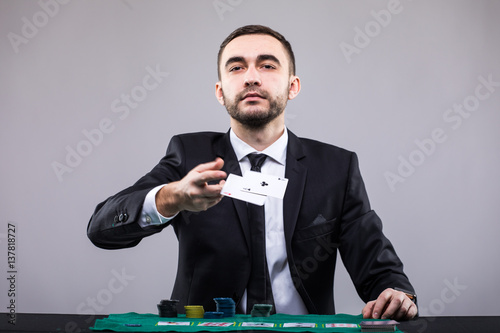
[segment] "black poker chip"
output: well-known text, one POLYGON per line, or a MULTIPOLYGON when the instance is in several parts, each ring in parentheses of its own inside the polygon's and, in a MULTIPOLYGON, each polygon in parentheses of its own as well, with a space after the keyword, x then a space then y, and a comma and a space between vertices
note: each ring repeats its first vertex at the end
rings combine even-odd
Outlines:
POLYGON ((161 300, 159 304, 157 305, 160 317, 176 317, 178 316, 177 307, 178 300, 161 300))

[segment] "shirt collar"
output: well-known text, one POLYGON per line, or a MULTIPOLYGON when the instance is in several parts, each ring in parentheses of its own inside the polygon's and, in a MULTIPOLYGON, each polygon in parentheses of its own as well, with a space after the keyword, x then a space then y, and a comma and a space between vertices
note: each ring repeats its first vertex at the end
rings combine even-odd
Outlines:
POLYGON ((267 155, 280 164, 285 165, 286 163, 286 152, 288 141, 288 134, 286 126, 284 132, 280 138, 267 148, 260 152, 255 149, 239 138, 237 136, 231 128, 230 133, 230 141, 239 162, 250 153, 262 153, 267 155))

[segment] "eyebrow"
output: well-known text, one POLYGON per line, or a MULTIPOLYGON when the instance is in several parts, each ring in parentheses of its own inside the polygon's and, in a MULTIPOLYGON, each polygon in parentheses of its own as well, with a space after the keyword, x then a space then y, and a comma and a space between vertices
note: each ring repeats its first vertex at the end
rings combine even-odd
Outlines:
MULTIPOLYGON (((257 57, 257 62, 261 62, 266 60, 270 60, 277 63, 277 64, 281 66, 281 64, 277 57, 273 55, 269 54, 262 54, 257 57)), ((226 68, 233 63, 239 62, 246 63, 244 57, 240 56, 235 56, 230 58, 226 61, 225 66, 226 68)))
POLYGON ((274 55, 268 54, 262 54, 264 55, 260 55, 257 57, 257 61, 259 62, 267 60, 270 60, 275 62, 279 65, 281 66, 281 64, 279 60, 274 55))
POLYGON ((226 61, 225 66, 226 68, 233 63, 238 62, 245 62, 244 58, 240 56, 235 56, 230 58, 226 61))

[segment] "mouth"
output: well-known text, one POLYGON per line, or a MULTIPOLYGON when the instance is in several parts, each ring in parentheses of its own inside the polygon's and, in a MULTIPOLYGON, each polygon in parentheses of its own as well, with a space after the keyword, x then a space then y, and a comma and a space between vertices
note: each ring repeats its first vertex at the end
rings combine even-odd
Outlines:
POLYGON ((256 101, 254 100, 264 99, 264 97, 260 94, 256 92, 249 92, 242 96, 241 100, 256 101))

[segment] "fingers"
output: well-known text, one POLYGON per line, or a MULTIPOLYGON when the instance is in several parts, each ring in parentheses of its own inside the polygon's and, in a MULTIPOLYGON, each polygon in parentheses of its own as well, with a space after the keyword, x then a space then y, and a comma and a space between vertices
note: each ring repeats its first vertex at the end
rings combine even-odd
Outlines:
MULTIPOLYGON (((219 170, 224 166, 224 161, 218 157, 214 161, 206 163, 201 164, 192 169, 189 174, 193 177, 193 183, 196 185, 201 186, 205 185, 210 182, 214 181, 218 181, 226 178, 227 174, 223 171, 219 170)), ((219 183, 215 186, 212 186, 212 190, 216 192, 219 187, 219 183)), ((220 186, 219 193, 222 188, 220 186)))
POLYGON ((220 157, 211 162, 201 164, 192 169, 179 183, 177 189, 180 194, 178 197, 179 199, 178 206, 181 210, 198 211, 204 211, 220 202, 222 196, 220 193, 225 183, 224 179, 227 177, 226 172, 219 170, 223 167, 224 162, 220 157), (208 184, 214 181, 218 183, 212 184, 208 184))
POLYGON ((373 310, 373 308, 376 302, 377 301, 369 301, 362 310, 362 314, 364 319, 368 319, 374 317, 372 316, 373 310))
POLYGON ((224 163, 224 161, 219 157, 218 157, 213 161, 209 162, 201 164, 200 164, 193 169, 193 171, 201 172, 209 170, 219 170, 223 167, 224 163))
POLYGON ((381 293, 377 299, 377 300, 368 302, 366 306, 362 309, 363 318, 386 319, 406 320, 415 317, 418 311, 416 305, 402 292, 389 288, 381 293))
MULTIPOLYGON (((195 185, 202 186, 206 185, 208 183, 215 181, 219 181, 226 178, 227 174, 223 171, 204 171, 200 173, 196 173, 193 177, 193 182, 195 185)), ((217 186, 218 188, 219 184, 214 184, 216 188, 217 186)), ((208 185, 211 186, 213 185, 208 185)))
POLYGON ((411 319, 416 317, 418 313, 418 309, 416 304, 412 301, 410 299, 411 303, 411 304, 407 312, 405 320, 406 319, 411 319))
POLYGON ((378 298, 373 311, 374 316, 383 319, 391 318, 394 314, 402 305, 403 301, 406 296, 402 293, 395 294, 396 291, 392 289, 386 289, 378 298))
POLYGON ((411 319, 415 317, 417 313, 417 308, 415 304, 410 300, 407 303, 406 299, 402 305, 393 316, 394 319, 399 320, 404 320, 411 319))
POLYGON ((389 303, 384 311, 381 316, 382 319, 391 318, 398 320, 406 320, 411 319, 416 316, 418 311, 415 303, 403 292, 389 289, 390 294, 389 303))

